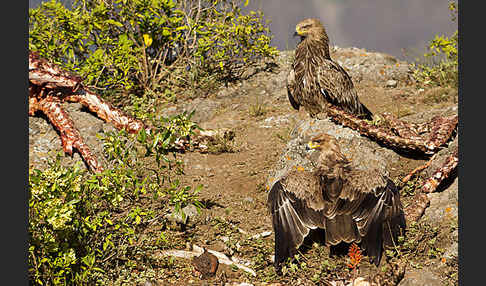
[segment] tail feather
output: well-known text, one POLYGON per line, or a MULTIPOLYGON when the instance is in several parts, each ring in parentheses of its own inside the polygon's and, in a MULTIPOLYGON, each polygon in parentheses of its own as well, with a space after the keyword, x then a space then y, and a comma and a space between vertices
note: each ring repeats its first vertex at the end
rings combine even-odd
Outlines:
POLYGON ((359 241, 361 238, 358 231, 356 224, 351 216, 347 215, 337 215, 332 219, 327 219, 325 222, 325 237, 326 243, 331 245, 335 245, 343 241, 347 243, 350 243, 354 241, 359 241))
POLYGON ((385 215, 388 219, 383 223, 383 243, 385 247, 392 247, 396 245, 398 236, 401 234, 406 227, 406 222, 404 213, 397 188, 393 186, 391 182, 388 183, 389 187, 391 187, 392 195, 390 204, 392 208, 388 209, 389 213, 385 215))
POLYGON ((362 240, 362 245, 366 252, 369 257, 370 257, 372 262, 377 266, 378 266, 381 260, 382 252, 383 234, 382 236, 383 230, 382 226, 379 222, 375 221, 371 225, 369 230, 366 236, 362 240))
POLYGON ((379 265, 381 259, 383 248, 393 247, 396 246, 398 237, 406 227, 406 222, 398 190, 391 180, 388 180, 387 189, 382 195, 377 205, 382 204, 380 211, 375 214, 372 220, 366 235, 362 240, 362 244, 366 250, 367 254, 375 265, 379 265))

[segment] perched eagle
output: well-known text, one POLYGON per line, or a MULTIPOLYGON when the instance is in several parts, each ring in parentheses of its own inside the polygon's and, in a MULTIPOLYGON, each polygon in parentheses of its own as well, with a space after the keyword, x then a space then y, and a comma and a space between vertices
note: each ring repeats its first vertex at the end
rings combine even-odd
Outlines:
POLYGON ((269 192, 267 205, 272 215, 272 219, 275 236, 275 266, 278 270, 286 259, 293 256, 311 229, 324 229, 325 235, 324 240, 326 245, 336 245, 342 242, 361 242, 361 246, 376 265, 380 264, 383 246, 392 246, 400 233, 401 229, 405 229, 405 217, 397 188, 392 181, 376 170, 358 170, 350 167, 350 163, 341 152, 336 139, 328 134, 321 134, 312 139, 308 146, 313 149, 320 151, 314 171, 310 171, 294 169, 276 181, 269 192))
POLYGON ((372 113, 360 102, 352 81, 350 77, 342 67, 331 59, 329 49, 329 40, 325 29, 318 19, 306 19, 297 24, 295 35, 300 35, 301 41, 296 48, 294 62, 287 78, 287 88, 289 100, 294 109, 298 110, 302 105, 309 113, 313 117, 326 110, 326 102, 339 107, 346 111, 366 119, 372 120, 372 113))

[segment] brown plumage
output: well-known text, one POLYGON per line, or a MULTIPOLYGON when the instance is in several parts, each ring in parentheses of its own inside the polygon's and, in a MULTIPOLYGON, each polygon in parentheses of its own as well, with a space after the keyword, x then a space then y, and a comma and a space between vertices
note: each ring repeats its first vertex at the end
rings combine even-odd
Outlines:
POLYGON ((323 134, 314 138, 308 145, 312 148, 320 151, 316 166, 313 171, 298 170, 294 169, 285 175, 274 184, 269 192, 267 204, 272 215, 272 219, 275 236, 275 265, 278 270, 287 258, 293 256, 311 229, 321 228, 325 230, 325 245, 335 245, 341 242, 361 242, 361 246, 376 265, 380 262, 383 246, 392 246, 401 228, 405 228, 405 220, 402 205, 400 201, 398 190, 392 181, 375 170, 358 170, 350 167, 350 163, 341 152, 336 139, 327 134, 323 134))
POLYGON ((348 112, 367 119, 372 119, 372 113, 360 102, 352 81, 350 77, 342 67, 331 59, 329 49, 329 40, 325 29, 318 19, 306 19, 297 24, 295 33, 301 37, 301 41, 298 45, 295 51, 295 58, 291 69, 287 78, 287 88, 289 101, 293 107, 298 110, 302 106, 307 110, 312 117, 326 110, 326 104, 329 103, 339 107, 348 112))

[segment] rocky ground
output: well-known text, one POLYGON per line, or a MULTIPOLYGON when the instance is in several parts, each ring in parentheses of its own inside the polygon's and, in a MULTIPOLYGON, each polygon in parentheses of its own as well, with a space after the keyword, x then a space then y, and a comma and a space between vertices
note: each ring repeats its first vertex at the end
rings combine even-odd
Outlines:
MULTIPOLYGON (((231 129, 236 136, 231 140, 224 140, 210 148, 208 153, 190 152, 181 155, 185 165, 184 183, 193 186, 204 184, 200 199, 211 203, 199 214, 188 209, 192 226, 180 235, 186 239, 187 245, 180 245, 177 249, 187 249, 193 244, 240 258, 241 263, 255 271, 255 276, 237 268, 220 264, 214 277, 202 279, 194 275, 190 259, 178 258, 167 267, 167 262, 138 271, 130 284, 141 282, 145 285, 202 285, 285 285, 324 285, 325 281, 336 283, 359 276, 393 285, 458 285, 458 176, 448 181, 435 193, 428 194, 430 205, 419 222, 409 224, 407 234, 395 251, 390 251, 377 268, 364 259, 357 270, 351 272, 346 266, 346 256, 339 253, 331 256, 328 248, 319 243, 308 242, 297 260, 288 267, 283 276, 276 275, 271 262, 274 244, 270 217, 266 207, 267 189, 281 173, 295 165, 307 166, 299 157, 299 150, 314 133, 326 132, 337 137, 344 152, 357 167, 377 166, 397 182, 415 168, 425 163, 428 158, 399 154, 327 119, 319 120, 310 119, 306 112, 293 110, 288 101, 285 80, 294 52, 281 52, 272 70, 258 73, 246 80, 232 84, 202 98, 181 100, 177 103, 169 103, 158 112, 166 115, 195 110, 193 119, 204 129, 231 129), (251 237, 263 233, 259 238, 251 237)), ((419 88, 412 79, 409 64, 384 54, 366 51, 362 49, 333 47, 331 54, 351 75, 363 103, 375 114, 389 112, 405 120, 417 123, 426 121, 438 114, 446 115, 457 114, 457 90, 449 88, 419 88)), ((45 168, 48 158, 54 158, 56 152, 62 151, 60 139, 57 133, 44 117, 29 117, 29 166, 37 168, 45 168)), ((88 145, 103 164, 102 145, 98 135, 115 129, 75 104, 64 104, 88 145)), ((431 165, 401 190, 403 205, 408 206, 421 181, 440 166, 457 143, 457 138, 436 155, 431 165)), ((76 152, 73 157, 63 156, 62 162, 69 165, 81 160, 76 152)), ((167 230, 178 235, 182 230, 167 230)), ((123 284, 121 279, 113 284, 123 284)))

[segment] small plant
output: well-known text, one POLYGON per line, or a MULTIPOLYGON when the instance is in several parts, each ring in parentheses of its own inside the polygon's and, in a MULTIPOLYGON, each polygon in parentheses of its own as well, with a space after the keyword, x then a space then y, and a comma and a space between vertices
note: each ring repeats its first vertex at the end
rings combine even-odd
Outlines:
POLYGON ((174 211, 180 214, 183 221, 186 221, 186 215, 183 210, 184 207, 191 204, 195 206, 198 212, 200 212, 200 209, 205 206, 199 201, 198 194, 201 189, 204 186, 200 185, 193 190, 195 191, 191 191, 191 187, 187 186, 181 188, 179 180, 176 180, 171 183, 171 186, 167 189, 167 193, 169 198, 169 203, 174 206, 174 211))
POLYGON ((281 269, 283 275, 286 276, 289 274, 291 275, 297 272, 298 270, 298 264, 294 263, 291 259, 292 258, 288 258, 285 262, 281 269))
POLYGON ((418 269, 422 268, 423 263, 422 259, 429 258, 441 258, 445 250, 438 246, 440 235, 439 227, 434 227, 426 222, 421 222, 419 223, 413 222, 408 225, 408 230, 406 236, 398 236, 398 243, 395 249, 386 250, 385 254, 390 258, 396 258, 408 260, 412 266, 418 269))
POLYGON ((428 90, 424 92, 424 97, 423 102, 426 103, 437 103, 450 101, 452 99, 456 104, 458 100, 458 91, 456 88, 446 87, 436 87, 434 88, 428 89, 428 90))
POLYGON ((216 230, 216 235, 220 235, 229 236, 234 233, 238 233, 238 227, 237 227, 223 218, 219 217, 214 217, 211 223, 212 227, 216 230))
MULTIPOLYGON (((457 88, 458 84, 458 30, 452 36, 448 37, 441 35, 436 35, 435 37, 430 43, 428 47, 428 52, 424 54, 425 62, 420 64, 416 65, 413 75, 418 82, 423 85, 442 86, 449 86, 457 88)), ((450 0, 449 5, 449 9, 452 15, 452 21, 456 20, 458 11, 456 2, 450 0)))
POLYGON ((348 253, 349 259, 349 263, 347 263, 347 266, 353 270, 356 269, 360 262, 362 258, 362 256, 361 251, 356 243, 352 243, 349 248, 348 253))
POLYGON ((286 128, 280 132, 275 134, 276 137, 283 143, 287 143, 291 138, 291 134, 293 129, 289 127, 286 128))
POLYGON ((420 178, 416 177, 415 177, 410 180, 406 182, 406 183, 400 190, 400 195, 405 197, 409 197, 414 195, 416 190, 422 187, 422 181, 420 178))
POLYGON ((255 117, 259 117, 265 115, 267 112, 267 108, 265 104, 261 101, 260 97, 257 97, 254 103, 250 105, 250 106, 248 111, 250 116, 255 117))
POLYGON ((234 137, 235 135, 233 131, 228 131, 230 132, 225 132, 223 135, 219 134, 217 134, 211 138, 207 144, 208 150, 208 152, 213 154, 228 153, 232 153, 237 151, 237 148, 234 141, 234 137))

